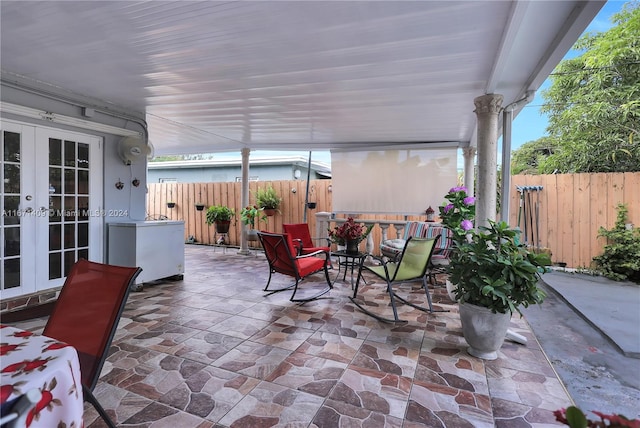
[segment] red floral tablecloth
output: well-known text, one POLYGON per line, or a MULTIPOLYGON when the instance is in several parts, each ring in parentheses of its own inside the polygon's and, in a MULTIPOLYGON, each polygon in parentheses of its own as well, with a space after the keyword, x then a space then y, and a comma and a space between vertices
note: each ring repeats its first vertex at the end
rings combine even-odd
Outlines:
POLYGON ((27 427, 53 428, 58 427, 79 428, 83 427, 83 396, 78 356, 75 348, 51 338, 5 325, 0 325, 0 378, 1 382, 0 403, 4 403, 20 396, 33 388, 38 388, 42 393, 42 398, 27 418, 27 427))

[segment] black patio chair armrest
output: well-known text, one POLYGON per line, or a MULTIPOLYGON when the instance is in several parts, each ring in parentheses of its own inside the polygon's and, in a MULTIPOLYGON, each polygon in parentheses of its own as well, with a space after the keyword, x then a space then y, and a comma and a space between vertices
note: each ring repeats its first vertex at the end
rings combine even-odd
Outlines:
POLYGON ((297 256, 299 256, 302 254, 303 248, 302 240, 300 239, 292 239, 293 244, 296 250, 297 256))

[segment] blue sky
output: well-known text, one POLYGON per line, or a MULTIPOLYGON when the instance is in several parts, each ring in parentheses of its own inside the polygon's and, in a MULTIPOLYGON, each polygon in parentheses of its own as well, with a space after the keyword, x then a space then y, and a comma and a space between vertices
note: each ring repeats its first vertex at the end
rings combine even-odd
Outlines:
MULTIPOLYGON (((537 92, 533 101, 523 108, 523 109, 513 121, 512 130, 512 149, 516 149, 526 142, 538 139, 544 135, 548 122, 547 117, 540 113, 540 107, 542 103, 541 91, 549 87, 550 81, 547 79, 537 92)), ((609 0, 603 7, 598 14, 587 28, 585 32, 601 32, 606 31, 612 26, 611 19, 612 15, 620 11, 626 2, 625 1, 609 0)), ((576 56, 580 53, 571 49, 564 58, 571 58, 576 56)))
MULTIPOLYGON (((542 99, 540 95, 541 91, 547 88, 550 84, 549 80, 546 80, 537 92, 533 101, 523 108, 523 109, 513 121, 512 130, 512 150, 516 149, 526 142, 535 140, 545 135, 548 122, 547 117, 540 113, 540 107, 542 103, 542 99)), ((609 0, 603 7, 598 14, 584 32, 602 32, 607 30, 612 27, 611 19, 612 15, 622 10, 626 0, 609 0)), ((261 156, 296 155, 307 156, 309 152, 303 151, 298 151, 286 152, 254 151, 251 156, 261 156)), ((317 151, 312 153, 312 158, 318 161, 330 163, 330 153, 327 151, 317 151)), ((567 53, 566 58, 574 57, 580 53, 572 50, 567 53)), ((462 165, 462 158, 460 154, 458 163, 460 168, 462 165)), ((216 154, 216 157, 221 157, 225 154, 216 154)), ((237 157, 237 153, 227 155, 237 157)))

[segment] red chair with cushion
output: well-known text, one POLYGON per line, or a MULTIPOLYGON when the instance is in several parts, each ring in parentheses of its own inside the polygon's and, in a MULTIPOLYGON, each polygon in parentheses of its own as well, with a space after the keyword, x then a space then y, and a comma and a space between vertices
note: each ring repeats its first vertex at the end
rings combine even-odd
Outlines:
POLYGON ((81 259, 75 263, 66 279, 56 303, 44 329, 43 334, 73 346, 78 351, 81 373, 81 382, 83 386, 84 400, 92 404, 109 427, 116 427, 92 393, 98 381, 132 284, 142 270, 141 268, 123 267, 96 263, 81 259))
POLYGON ((293 293, 290 300, 296 302, 305 302, 315 299, 328 292, 332 287, 328 271, 329 255, 328 251, 320 250, 306 254, 301 255, 297 255, 297 250, 289 234, 279 234, 261 231, 258 235, 264 250, 269 266, 269 278, 264 290, 269 294, 293 288, 293 293), (298 284, 307 277, 323 270, 328 286, 310 296, 306 296, 302 298, 296 298, 296 294, 298 290, 298 284), (293 277, 296 283, 270 291, 269 287, 273 273, 277 273, 293 277))
POLYGON ((308 225, 307 223, 301 223, 299 224, 282 224, 283 232, 290 235, 292 240, 298 251, 297 255, 306 254, 318 251, 323 251, 330 252, 330 246, 319 246, 314 243, 311 237, 308 225))

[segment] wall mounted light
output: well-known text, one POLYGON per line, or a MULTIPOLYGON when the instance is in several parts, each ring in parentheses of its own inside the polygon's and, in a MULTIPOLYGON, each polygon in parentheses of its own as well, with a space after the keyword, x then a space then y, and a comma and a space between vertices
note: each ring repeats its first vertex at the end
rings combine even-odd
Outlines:
POLYGON ((301 176, 301 171, 299 169, 295 169, 297 170, 294 170, 294 177, 295 179, 299 179, 301 176))

